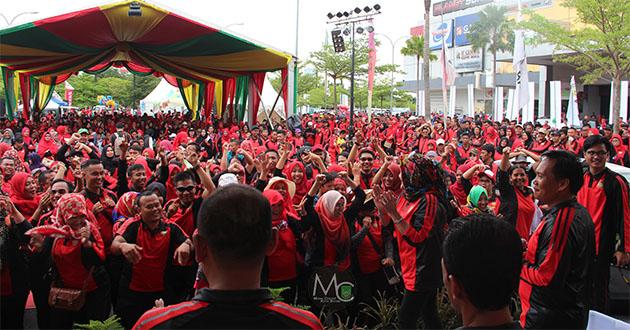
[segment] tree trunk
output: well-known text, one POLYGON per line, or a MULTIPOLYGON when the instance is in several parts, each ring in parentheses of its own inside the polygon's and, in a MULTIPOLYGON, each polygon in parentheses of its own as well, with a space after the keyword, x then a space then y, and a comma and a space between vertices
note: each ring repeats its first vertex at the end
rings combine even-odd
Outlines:
POLYGON ((494 49, 493 52, 493 66, 492 77, 493 99, 492 103, 493 107, 493 115, 496 108, 497 108, 497 104, 496 103, 498 98, 497 97, 496 92, 497 94, 496 85, 496 80, 497 72, 496 74, 497 69, 496 62, 497 55, 496 54, 496 49, 494 49))
POLYGON ((335 78, 333 78, 333 109, 334 111, 337 107, 337 88, 336 83, 337 79, 335 78))
POLYGON ((427 120, 430 120, 431 109, 430 108, 430 76, 429 72, 430 58, 430 49, 429 45, 430 37, 430 18, 431 0, 425 0, 424 25, 424 36, 423 59, 423 70, 424 92, 424 115, 427 120))
POLYGON ((620 125, 619 120, 620 116, 621 88, 621 75, 616 75, 613 79, 612 91, 611 92, 612 111, 613 111, 611 115, 613 119, 613 132, 618 135, 620 130, 620 125))
POLYGON ((419 99, 420 93, 420 66, 419 68, 420 62, 420 57, 416 56, 417 63, 416 68, 416 77, 417 81, 416 96, 416 109, 415 114, 419 116, 420 115, 420 97, 419 99))

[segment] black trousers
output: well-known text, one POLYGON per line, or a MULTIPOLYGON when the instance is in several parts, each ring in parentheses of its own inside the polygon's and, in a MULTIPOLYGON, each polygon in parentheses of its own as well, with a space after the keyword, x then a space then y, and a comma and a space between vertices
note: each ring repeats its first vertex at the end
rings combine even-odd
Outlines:
POLYGON ((0 324, 2 329, 23 329, 24 316, 25 306, 29 290, 25 287, 13 289, 12 295, 2 296, 0 298, 0 324))
POLYGON ((162 298, 167 306, 171 302, 165 296, 164 292, 139 292, 126 289, 121 289, 118 295, 116 313, 121 319, 121 322, 125 329, 131 329, 140 317, 147 311, 151 309, 155 306, 155 300, 162 298))
POLYGON ((609 293, 610 271, 610 266, 608 263, 597 261, 594 266, 593 287, 592 297, 593 296, 591 309, 592 309, 605 314, 608 314, 609 310, 609 293))
POLYGON ((51 309, 48 303, 48 299, 51 285, 50 281, 42 277, 39 277, 31 281, 31 290, 33 294, 33 299, 36 307, 37 313, 37 323, 39 329, 50 329, 51 327, 50 319, 51 313, 51 309))
POLYGON ((111 310, 111 303, 109 282, 108 282, 93 291, 88 293, 86 297, 86 301, 84 306, 80 311, 76 312, 68 311, 59 309, 51 308, 51 317, 50 321, 52 328, 59 329, 74 329, 73 324, 85 324, 92 320, 103 321, 109 317, 111 310))
POLYGON ((425 329, 442 329, 437 310, 437 288, 418 292, 405 290, 401 304, 398 317, 399 324, 399 328, 404 329, 416 329, 418 320, 421 316, 423 321, 425 329))

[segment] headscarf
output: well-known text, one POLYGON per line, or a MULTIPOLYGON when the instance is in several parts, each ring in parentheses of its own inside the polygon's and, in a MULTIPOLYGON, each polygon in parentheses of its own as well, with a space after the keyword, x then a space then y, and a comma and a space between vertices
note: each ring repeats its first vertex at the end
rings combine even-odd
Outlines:
POLYGON ((117 168, 117 166, 114 157, 116 156, 108 157, 107 154, 107 149, 111 147, 113 151, 114 150, 113 146, 109 145, 107 145, 103 147, 101 155, 101 161, 103 165, 103 167, 111 173, 115 173, 114 172, 117 168))
POLYGON ((30 128, 26 127, 23 127, 21 133, 22 131, 22 136, 23 140, 26 145, 30 145, 32 142, 32 140, 30 134, 30 128), (28 136, 24 133, 28 132, 29 133, 28 136))
POLYGON ((293 205, 293 198, 295 194, 295 184, 291 181, 281 177, 272 177, 269 181, 267 185, 264 190, 268 190, 273 189, 278 185, 283 185, 288 194, 287 198, 284 199, 285 209, 287 214, 295 218, 298 218, 297 212, 293 205))
POLYGON ((408 156, 405 160, 402 167, 402 176, 404 187, 405 198, 410 201, 418 199, 423 194, 429 191, 438 192, 438 196, 443 196, 445 191, 443 176, 443 172, 438 163, 434 161, 414 153, 408 156))
POLYGON ((112 215, 112 219, 114 222, 123 219, 127 219, 135 216, 134 202, 138 194, 137 192, 127 192, 121 196, 116 205, 113 211, 112 215))
POLYGON ((148 186, 144 189, 147 191, 156 191, 156 189, 166 202, 167 191, 166 188, 162 183, 158 182, 152 182, 151 184, 147 185, 148 186))
POLYGON ((402 191, 401 168, 398 164, 394 163, 391 163, 387 168, 387 170, 391 172, 393 174, 394 178, 394 187, 398 187, 392 192, 397 195, 401 193, 402 191))
POLYGON ((315 209, 320 219, 321 224, 325 237, 335 245, 339 250, 343 251, 349 247, 350 239, 349 229, 343 214, 337 217, 333 216, 335 207, 339 200, 342 199, 344 204, 344 208, 345 210, 346 199, 342 194, 335 190, 330 190, 321 196, 316 205, 315 209))
POLYGON ((149 148, 145 148, 142 153, 144 155, 146 153, 148 153, 148 158, 153 158, 151 159, 155 158, 155 151, 149 148))
MULTIPOLYGON (((269 202, 271 206, 278 205, 276 204, 282 203, 284 206, 285 202, 284 197, 277 191, 272 189, 268 189, 268 190, 263 191, 263 195, 269 202)), ((276 225, 282 221, 283 221, 287 219, 287 215, 286 208, 283 207, 282 213, 279 219, 272 219, 272 225, 276 225)))
POLYGON ((29 167, 31 171, 42 167, 44 166, 41 161, 41 157, 36 153, 34 152, 30 152, 27 157, 30 161, 30 163, 29 167))
POLYGON ((11 200, 19 211, 24 214, 27 218, 33 215, 39 204, 40 196, 35 196, 29 199, 28 200, 25 193, 26 183, 27 180, 30 176, 30 174, 23 172, 16 172, 11 179, 10 183, 12 187, 12 191, 11 200))
POLYGON ((8 144, 11 145, 13 144, 14 136, 13 132, 10 128, 6 128, 3 132, 9 132, 10 136, 9 138, 5 138, 3 134, 0 140, 0 142, 3 142, 8 144))
POLYGON ((27 168, 24 163, 24 159, 19 157, 19 152, 12 148, 8 150, 3 154, 3 157, 8 157, 13 159, 15 163, 15 168, 16 172, 26 172, 30 171, 30 168, 27 168))
POLYGON ((471 189, 468 196, 468 201, 473 207, 477 208, 478 206, 478 202, 481 196, 484 195, 488 198, 488 195, 486 189, 481 186, 477 185, 476 185, 471 188, 471 189))
POLYGON ((38 155, 39 154, 42 158, 46 152, 50 151, 53 155, 57 153, 59 147, 55 142, 52 136, 51 135, 54 130, 52 128, 43 134, 38 144, 37 151, 38 155), (47 141, 46 138, 47 133, 49 135, 49 139, 47 141))
MULTIPOLYGON (((92 213, 88 211, 86 201, 84 196, 78 193, 70 193, 62 196, 59 200, 57 204, 55 219, 55 222, 58 227, 66 228, 72 232, 67 223, 68 219, 79 216, 85 216, 86 220, 86 224, 89 228, 93 236, 100 237, 100 234, 96 226, 97 221, 92 213)), ((73 234, 73 238, 79 238, 73 234)))
POLYGON ((303 164, 298 161, 294 161, 286 166, 282 173, 295 184, 295 193, 293 197, 293 204, 299 204, 303 198, 308 192, 310 185, 306 175, 306 170, 303 164), (291 174, 296 167, 298 167, 302 171, 303 175, 303 179, 299 182, 295 182, 290 178, 292 178, 291 174))
POLYGON ((181 168, 178 166, 174 164, 169 164, 168 167, 169 171, 168 177, 166 181, 166 198, 164 202, 166 203, 166 202, 177 198, 177 195, 174 183, 172 179, 174 175, 180 172, 181 172, 181 168))

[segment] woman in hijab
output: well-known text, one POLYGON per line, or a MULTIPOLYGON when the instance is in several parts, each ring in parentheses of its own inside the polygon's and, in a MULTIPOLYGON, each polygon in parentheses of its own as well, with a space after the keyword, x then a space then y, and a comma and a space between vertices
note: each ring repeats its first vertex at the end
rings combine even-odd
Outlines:
POLYGON ((611 138, 611 142, 614 148, 615 153, 611 157, 612 162, 618 165, 629 167, 630 165, 630 159, 627 147, 623 144, 623 140, 619 134, 613 134, 611 138))
POLYGON ((30 174, 23 172, 17 172, 11 179, 10 181, 12 188, 11 200, 18 210, 27 218, 31 217, 39 205, 40 198, 37 194, 37 185, 35 179, 30 174))
POLYGON ((156 192, 157 193, 160 200, 161 204, 164 204, 166 200, 167 192, 166 188, 162 183, 158 182, 151 182, 144 190, 156 192))
POLYGON ((372 182, 372 186, 377 185, 380 183, 381 187, 384 191, 392 191, 396 196, 400 196, 402 192, 401 169, 399 165, 393 162, 393 158, 388 158, 383 164, 380 169, 374 177, 372 182))
POLYGON ((5 143, 9 145, 12 145, 14 140, 14 136, 13 132, 10 128, 6 128, 3 132, 2 139, 1 137, 0 142, 5 143))
POLYGON ((306 196, 304 207, 306 215, 302 217, 303 226, 307 226, 304 230, 313 229, 313 234, 310 238, 309 249, 306 253, 306 266, 312 269, 323 266, 336 266, 341 272, 350 269, 350 233, 349 226, 354 225, 365 199, 365 192, 351 180, 345 171, 339 174, 349 186, 353 188, 355 198, 350 206, 346 208, 347 200, 342 194, 335 190, 330 190, 323 194, 315 204, 315 195, 320 189, 326 179, 326 175, 317 175, 315 182, 306 196))
MULTIPOLYGON (((56 222, 61 232, 66 232, 61 238, 58 232, 44 240, 41 235, 33 235, 31 242, 35 249, 51 255, 55 271, 53 286, 80 290, 84 288, 87 293, 84 305, 79 312, 74 312, 53 308, 51 312, 54 316, 51 320, 52 328, 71 329, 75 323, 87 323, 92 320, 101 321, 105 320, 109 315, 111 307, 110 300, 110 282, 104 266, 105 256, 105 248, 103 240, 96 226, 96 220, 91 212, 87 211, 86 200, 81 194, 72 193, 63 195, 59 200, 56 212, 56 222)), ((37 232, 38 226, 31 232, 46 235, 51 231, 37 232)))
POLYGON ((402 178, 404 189, 403 195, 398 198, 391 192, 385 192, 376 185, 374 189, 374 201, 383 216, 383 226, 389 225, 390 221, 394 223, 395 235, 397 239, 405 290, 398 317, 400 327, 404 329, 416 328, 417 319, 422 316, 425 327, 429 329, 442 328, 437 312, 436 298, 438 289, 441 285, 441 246, 444 235, 443 231, 446 223, 446 210, 444 176, 443 172, 439 164, 415 153, 407 157, 402 166, 402 178))
POLYGON ((294 183, 295 187, 295 193, 291 202, 295 205, 300 204, 302 200, 307 193, 312 183, 307 179, 306 174, 306 170, 304 166, 301 162, 295 161, 289 164, 284 168, 283 173, 286 177, 294 183))
POLYGON ((52 128, 45 132, 40 140, 37 147, 37 152, 42 158, 48 151, 55 156, 59 148, 59 144, 55 141, 54 136, 55 132, 52 128))
POLYGON ((463 206, 458 205, 453 201, 450 203, 455 207, 457 211, 458 216, 463 217, 472 214, 484 213, 489 214, 493 214, 492 210, 488 206, 488 195, 486 189, 481 186, 477 185, 472 187, 468 195, 467 199, 468 203, 463 206))
POLYGON ((27 146, 27 150, 28 148, 28 146, 32 145, 32 141, 33 142, 30 135, 30 128, 28 127, 23 127, 21 132, 22 138, 24 142, 25 146, 27 146))
POLYGON ((271 206, 272 226, 278 230, 278 241, 275 250, 271 255, 267 256, 266 263, 266 278, 268 282, 268 286, 272 288, 278 288, 289 287, 280 294, 286 302, 293 302, 295 297, 297 282, 297 262, 298 250, 297 237, 301 235, 300 221, 286 211, 284 197, 276 190, 270 189, 263 192, 271 206))
POLYGON ((294 197, 296 188, 294 183, 291 181, 281 177, 272 177, 263 191, 269 190, 271 189, 277 191, 282 195, 284 202, 286 212, 292 216, 297 218, 297 213, 292 202, 294 197))
POLYGON ((119 159, 115 156, 114 149, 112 145, 106 145, 103 149, 101 155, 101 161, 103 165, 104 169, 106 169, 113 176, 115 172, 118 167, 118 163, 119 159))

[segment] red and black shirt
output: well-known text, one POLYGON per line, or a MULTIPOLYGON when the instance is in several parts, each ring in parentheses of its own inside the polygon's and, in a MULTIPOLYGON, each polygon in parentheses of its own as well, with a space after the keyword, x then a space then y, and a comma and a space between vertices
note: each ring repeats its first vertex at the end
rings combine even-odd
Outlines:
POLYGON ((497 173, 497 187, 500 193, 500 207, 498 213, 502 215, 505 220, 514 225, 520 237, 527 240, 529 237, 530 229, 536 208, 531 190, 528 186, 524 191, 513 186, 510 182, 508 172, 500 170, 497 173))
POLYGON ((175 264, 174 257, 174 253, 177 248, 189 238, 177 224, 171 223, 161 222, 155 230, 150 230, 140 218, 133 218, 126 221, 116 234, 123 237, 128 244, 135 244, 142 247, 142 258, 136 264, 132 264, 125 259, 123 266, 121 278, 120 287, 137 292, 159 292, 167 290, 169 286, 173 284, 174 270, 175 264))
POLYGON ((146 329, 175 329, 179 328, 202 329, 300 329, 323 329, 319 319, 310 312, 296 308, 284 303, 273 301, 269 291, 265 289, 254 290, 228 291, 203 289, 190 301, 161 308, 155 308, 145 313, 136 323, 133 328, 137 330, 146 329))

